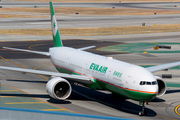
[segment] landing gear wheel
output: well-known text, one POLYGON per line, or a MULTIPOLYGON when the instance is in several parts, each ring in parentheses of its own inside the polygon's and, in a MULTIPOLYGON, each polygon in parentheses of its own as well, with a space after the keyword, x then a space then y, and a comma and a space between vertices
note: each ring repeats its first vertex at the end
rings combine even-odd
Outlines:
POLYGON ((143 116, 144 114, 143 110, 142 112, 141 110, 139 113, 139 116, 143 116))
POLYGON ((144 106, 145 102, 144 100, 142 103, 142 111, 139 112, 139 116, 146 116, 147 115, 147 111, 143 109, 146 107, 144 106))

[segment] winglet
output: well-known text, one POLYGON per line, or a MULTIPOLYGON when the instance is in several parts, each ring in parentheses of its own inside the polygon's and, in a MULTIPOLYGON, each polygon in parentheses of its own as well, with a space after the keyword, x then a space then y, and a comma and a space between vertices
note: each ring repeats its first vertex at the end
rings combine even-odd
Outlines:
POLYGON ((52 34, 54 43, 54 47, 63 47, 63 44, 61 39, 60 36, 59 28, 58 27, 56 18, 53 6, 52 2, 49 2, 50 6, 51 20, 52 34))

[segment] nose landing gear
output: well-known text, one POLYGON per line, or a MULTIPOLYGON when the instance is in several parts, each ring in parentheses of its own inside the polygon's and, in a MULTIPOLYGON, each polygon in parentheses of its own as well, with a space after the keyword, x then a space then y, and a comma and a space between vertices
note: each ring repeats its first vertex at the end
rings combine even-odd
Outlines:
POLYGON ((142 103, 140 100, 140 104, 142 104, 142 109, 143 110, 139 111, 139 116, 146 116, 147 115, 147 111, 143 109, 145 108, 144 104, 146 103, 146 101, 142 101, 142 103))

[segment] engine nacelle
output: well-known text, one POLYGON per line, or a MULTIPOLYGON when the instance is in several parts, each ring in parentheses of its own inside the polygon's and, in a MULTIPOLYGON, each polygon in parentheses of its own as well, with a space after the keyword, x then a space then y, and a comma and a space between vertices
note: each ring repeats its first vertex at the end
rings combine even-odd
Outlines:
POLYGON ((59 100, 63 100, 69 97, 72 91, 72 89, 70 83, 66 80, 60 77, 55 77, 53 78, 47 82, 46 87, 46 89, 49 95, 54 98, 59 100))
POLYGON ((156 79, 158 83, 158 93, 156 97, 160 97, 164 95, 167 89, 166 83, 165 82, 161 77, 157 76, 155 76, 156 79))

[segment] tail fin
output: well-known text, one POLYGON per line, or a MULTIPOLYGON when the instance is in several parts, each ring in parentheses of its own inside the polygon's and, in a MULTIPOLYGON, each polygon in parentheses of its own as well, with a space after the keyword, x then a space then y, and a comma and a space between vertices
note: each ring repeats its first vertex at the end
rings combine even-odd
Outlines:
POLYGON ((56 18, 53 6, 52 2, 49 2, 50 6, 51 20, 52 33, 54 45, 54 47, 63 47, 63 44, 61 39, 60 36, 59 28, 58 27, 56 18))

